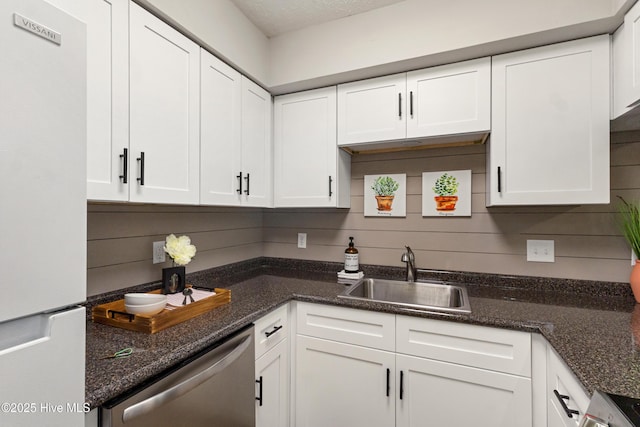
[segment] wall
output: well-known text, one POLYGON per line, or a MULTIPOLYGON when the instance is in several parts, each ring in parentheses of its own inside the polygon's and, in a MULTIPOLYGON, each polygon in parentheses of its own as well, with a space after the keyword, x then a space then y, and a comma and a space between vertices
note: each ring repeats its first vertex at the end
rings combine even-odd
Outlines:
POLYGON ((632 1, 626 0, 551 0, 519 1, 509 0, 436 2, 421 0, 406 0, 393 5, 283 34, 270 39, 270 59, 269 88, 276 94, 398 72, 468 59, 586 36, 611 32, 621 23, 623 14, 632 1))
POLYGON ((188 235, 197 248, 197 255, 187 267, 187 273, 262 256, 262 213, 260 209, 148 205, 143 206, 124 204, 88 204, 88 255, 87 292, 89 296, 130 286, 161 280, 161 268, 172 266, 169 257, 164 264, 152 265, 152 242, 164 240, 167 234, 188 235))
MULTIPOLYGON (((351 210, 312 209, 302 210, 269 210, 264 212, 264 252, 265 256, 341 261, 349 236, 353 236, 360 251, 360 263, 402 266, 400 258, 405 245, 410 245, 416 254, 417 266, 424 268, 627 282, 630 271, 630 252, 615 223, 615 205, 548 207, 513 207, 485 208, 485 145, 370 155, 363 154, 352 157, 351 210), (421 172, 453 170, 472 169, 472 216, 455 218, 421 217, 421 172), (379 218, 363 216, 364 174, 407 173, 407 218, 379 218), (527 239, 555 240, 556 262, 552 264, 526 262, 526 243, 527 239), (296 244, 297 232, 308 232, 307 249, 298 249, 296 244)), ((640 200, 640 132, 612 134, 611 157, 611 186, 612 202, 619 195, 629 199, 640 200)))
MULTIPOLYGON (((351 209, 266 209, 114 204, 88 204, 88 296, 129 286, 161 280, 161 268, 171 263, 152 265, 152 241, 163 240, 168 233, 188 234, 199 250, 187 271, 191 272, 262 256, 331 261, 342 261, 349 235, 353 236, 360 251, 362 263, 401 266, 400 258, 404 245, 410 245, 415 252, 418 266, 424 268, 627 282, 630 271, 630 252, 615 223, 615 205, 548 207, 485 208, 485 145, 370 155, 357 155, 352 158, 351 209), (468 218, 422 218, 421 213, 421 173, 425 171, 454 170, 472 169, 472 216, 468 218), (364 175, 375 173, 407 173, 407 218, 364 218, 363 213, 364 175), (552 264, 526 262, 526 239, 555 239, 556 262, 552 264), (297 249, 297 232, 308 232, 308 249, 297 249)), ((629 200, 640 200, 640 132, 612 133, 611 158, 611 186, 612 202, 618 194, 629 200)))
POLYGON ((206 46, 217 55, 259 83, 266 84, 268 77, 268 40, 240 11, 230 0, 137 0, 135 1, 162 14, 196 38, 201 45, 206 46))

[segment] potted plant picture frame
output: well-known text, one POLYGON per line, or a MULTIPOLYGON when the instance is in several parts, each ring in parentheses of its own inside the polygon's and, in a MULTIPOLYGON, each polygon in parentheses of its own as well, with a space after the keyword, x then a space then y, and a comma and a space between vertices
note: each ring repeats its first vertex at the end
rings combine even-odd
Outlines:
POLYGON ((457 170, 455 171, 423 172, 422 176, 422 216, 437 216, 441 217, 456 216, 471 216, 471 179, 472 175, 471 170, 457 170))
POLYGON ((406 217, 406 174, 381 174, 379 175, 365 175, 364 180, 364 216, 383 217, 406 217))

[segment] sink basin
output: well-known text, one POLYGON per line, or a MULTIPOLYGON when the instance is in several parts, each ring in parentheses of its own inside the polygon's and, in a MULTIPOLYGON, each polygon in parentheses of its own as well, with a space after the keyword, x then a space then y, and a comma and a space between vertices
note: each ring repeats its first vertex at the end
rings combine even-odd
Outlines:
POLYGON ((352 299, 380 302, 403 306, 414 309, 455 313, 471 313, 467 292, 465 286, 434 282, 410 282, 370 278, 366 278, 348 288, 338 297, 352 299))

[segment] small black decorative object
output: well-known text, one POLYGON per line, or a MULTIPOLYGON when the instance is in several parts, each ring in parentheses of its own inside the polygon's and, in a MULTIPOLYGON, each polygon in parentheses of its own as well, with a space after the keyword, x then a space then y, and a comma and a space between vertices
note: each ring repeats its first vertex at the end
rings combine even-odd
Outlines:
POLYGON ((173 294, 178 293, 183 291, 185 287, 185 266, 176 266, 168 268, 163 268, 162 271, 163 293, 166 294, 173 294))

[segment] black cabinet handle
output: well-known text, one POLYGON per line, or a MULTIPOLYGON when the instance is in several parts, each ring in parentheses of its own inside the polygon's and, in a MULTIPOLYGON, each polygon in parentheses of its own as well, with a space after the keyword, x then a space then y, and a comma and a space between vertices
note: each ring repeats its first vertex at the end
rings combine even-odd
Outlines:
POLYGON ((272 335, 279 331, 279 330, 283 328, 283 326, 281 325, 279 326, 275 326, 274 325, 273 330, 264 332, 267 338, 268 338, 272 335))
POLYGON ((261 375, 260 378, 257 380, 256 381, 257 384, 259 384, 259 396, 254 399, 259 402, 259 406, 263 406, 263 378, 261 375))
POLYGON ((413 119, 413 93, 414 92, 410 91, 410 115, 413 119))
POLYGON ((124 147, 123 152, 124 153, 119 156, 122 160, 123 158, 122 169, 123 173, 119 177, 124 184, 128 183, 128 149, 124 147))
POLYGON ((141 186, 144 186, 144 177, 145 157, 145 153, 141 151, 140 157, 136 160, 140 162, 140 177, 137 178, 137 180, 141 186))
POLYGON ((499 194, 501 191, 501 168, 499 165, 497 169, 497 174, 498 190, 499 194))
POLYGON ((404 395, 404 374, 402 370, 400 372, 400 390, 399 394, 400 400, 402 400, 404 395))
POLYGON ((386 396, 389 397, 390 395, 390 370, 388 367, 386 370, 386 396))
POLYGON ((248 197, 250 194, 250 175, 251 174, 247 173, 245 178, 246 182, 246 188, 245 193, 248 197))
POLYGON ((332 197, 333 192, 332 191, 332 176, 329 176, 329 197, 332 197))
POLYGON ((563 395, 561 395, 558 391, 554 389, 554 393, 561 405, 566 414, 569 418, 573 418, 573 414, 578 415, 579 411, 568 408, 567 404, 566 404, 565 400, 570 400, 569 396, 563 395))
POLYGON ((398 95, 398 110, 399 118, 402 118, 402 97, 400 92, 398 95))
POLYGON ((238 194, 242 195, 242 180, 243 180, 242 176, 242 172, 240 170, 239 175, 236 176, 236 178, 238 178, 239 186, 240 187, 236 190, 238 194))

